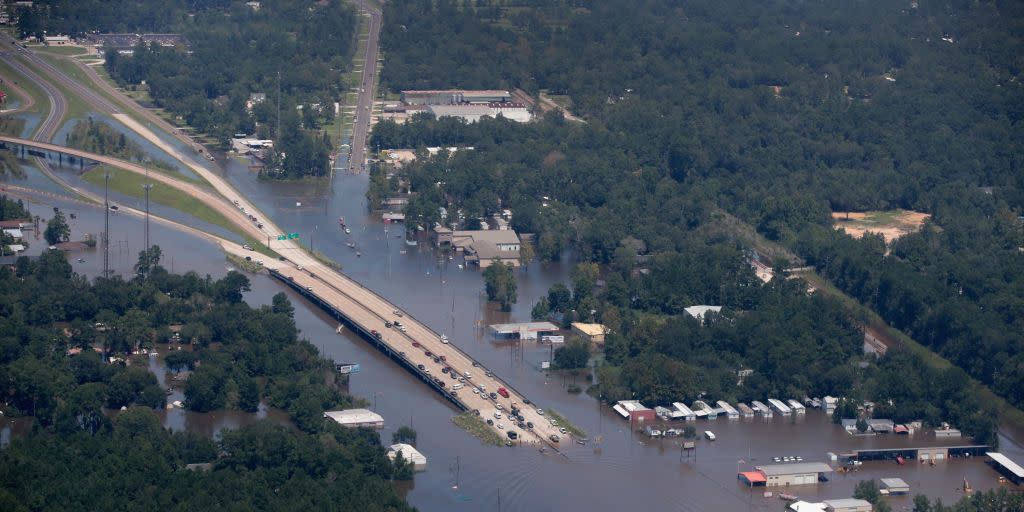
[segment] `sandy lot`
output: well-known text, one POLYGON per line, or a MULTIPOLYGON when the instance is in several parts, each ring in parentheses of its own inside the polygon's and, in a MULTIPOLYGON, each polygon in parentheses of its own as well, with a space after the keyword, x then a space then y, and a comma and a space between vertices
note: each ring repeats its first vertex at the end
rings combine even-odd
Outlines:
POLYGON ((905 210, 896 210, 892 211, 858 212, 833 212, 834 227, 856 238, 861 238, 867 233, 880 233, 888 244, 905 235, 918 231, 926 220, 930 218, 929 214, 905 210))

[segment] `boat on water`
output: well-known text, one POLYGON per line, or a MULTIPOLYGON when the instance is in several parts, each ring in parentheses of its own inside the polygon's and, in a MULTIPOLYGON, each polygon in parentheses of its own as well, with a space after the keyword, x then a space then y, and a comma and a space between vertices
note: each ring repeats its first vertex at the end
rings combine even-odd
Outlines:
POLYGON ((707 439, 711 441, 715 441, 716 440, 716 436, 713 432, 708 430, 709 431, 704 431, 704 435, 707 439))
POLYGON ((345 227, 344 230, 346 234, 350 234, 351 233, 351 229, 347 227, 345 227))
POLYGON ((341 226, 345 226, 345 224, 344 217, 339 217, 339 223, 341 226))
POLYGON ((777 496, 781 499, 785 501, 791 501, 789 502, 797 501, 799 498, 796 496, 791 494, 785 493, 781 493, 777 496))
POLYGON ((350 248, 355 248, 356 246, 354 242, 348 242, 347 241, 346 246, 350 248))
POLYGON ((357 250, 356 255, 357 257, 361 257, 361 252, 358 252, 357 250))

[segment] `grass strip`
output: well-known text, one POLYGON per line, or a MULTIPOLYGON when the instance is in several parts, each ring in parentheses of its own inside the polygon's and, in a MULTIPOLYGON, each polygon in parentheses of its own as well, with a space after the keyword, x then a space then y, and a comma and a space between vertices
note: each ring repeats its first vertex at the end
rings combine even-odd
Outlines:
POLYGON ((583 439, 587 437, 587 434, 584 430, 568 421, 565 417, 553 409, 546 409, 546 413, 549 418, 557 421, 559 427, 565 428, 570 434, 577 438, 583 439))
POLYGON ((486 444, 497 446, 504 446, 504 439, 480 418, 471 412, 464 412, 452 418, 453 423, 480 439, 486 444))

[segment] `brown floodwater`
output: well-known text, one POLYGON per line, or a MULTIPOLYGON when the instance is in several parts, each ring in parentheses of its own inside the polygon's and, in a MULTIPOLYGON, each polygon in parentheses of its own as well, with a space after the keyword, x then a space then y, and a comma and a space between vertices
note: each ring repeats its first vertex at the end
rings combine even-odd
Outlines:
MULTIPOLYGON (((529 320, 530 307, 553 283, 567 280, 569 263, 535 264, 518 274, 519 301, 508 314, 495 311, 482 299, 483 283, 479 272, 459 267, 462 259, 441 257, 423 240, 417 247, 404 244, 402 225, 386 227, 365 206, 366 176, 336 175, 330 190, 315 184, 274 184, 257 181, 243 162, 228 160, 224 174, 282 227, 302 233, 302 240, 344 265, 344 271, 440 332, 543 408, 554 408, 590 434, 589 445, 563 444, 564 454, 543 453, 528 447, 504 448, 486 446, 450 422, 457 410, 350 331, 336 332, 336 322, 266 276, 251 276, 252 290, 245 298, 253 305, 267 304, 275 293, 285 291, 296 306, 296 322, 304 336, 337 362, 360 362, 361 372, 351 377, 350 392, 367 399, 385 419, 382 441, 389 445, 392 433, 402 425, 412 425, 418 432, 417 448, 428 458, 427 467, 407 489, 409 502, 423 510, 621 510, 651 507, 675 510, 782 510, 780 499, 762 497, 763 489, 751 490, 738 483, 736 471, 771 462, 773 456, 800 455, 807 461, 826 461, 826 454, 858 448, 935 445, 926 435, 851 437, 819 411, 809 411, 805 417, 703 421, 694 423, 698 430, 714 430, 718 441, 698 440, 695 456, 681 461, 678 439, 655 440, 629 431, 627 422, 586 394, 568 394, 562 378, 546 375, 538 365, 548 358, 549 348, 527 343, 520 352, 508 344, 495 344, 485 335, 488 323, 529 320), (343 216, 353 232, 348 236, 338 227, 338 216, 343 216), (354 242, 361 256, 345 245, 354 242)), ((954 459, 933 466, 917 463, 869 462, 852 474, 834 474, 827 484, 790 488, 786 491, 810 500, 851 496, 858 480, 898 476, 909 483, 913 493, 923 493, 949 503, 959 499, 964 478, 977 490, 996 487, 998 474, 978 459, 954 459)), ((156 225, 151 234, 179 273, 189 269, 219 277, 229 268, 220 252, 209 244, 156 225)), ((250 421, 254 415, 232 413, 197 415, 174 409, 165 413, 165 426, 191 429, 209 434, 250 421)), ((1023 433, 1004 429, 1000 450, 1018 461, 1024 460, 1023 433)), ((77 230, 97 232, 102 223, 101 211, 78 208, 77 230)), ((138 241, 142 228, 136 219, 119 218, 114 228, 138 241)), ((99 253, 92 252, 75 270, 96 276, 99 253)), ((889 501, 897 511, 910 506, 910 497, 890 497, 889 501)), ((124 256, 116 268, 125 273, 135 258, 124 256)))

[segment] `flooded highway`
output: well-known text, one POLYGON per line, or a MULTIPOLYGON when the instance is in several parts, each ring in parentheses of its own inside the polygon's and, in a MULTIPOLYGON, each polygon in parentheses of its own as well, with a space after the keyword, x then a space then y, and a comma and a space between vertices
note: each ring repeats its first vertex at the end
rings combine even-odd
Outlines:
MULTIPOLYGON (((699 430, 714 430, 718 441, 698 440, 696 453, 681 461, 679 439, 655 440, 630 432, 626 421, 585 394, 570 395, 563 379, 540 372, 539 363, 549 358, 549 347, 528 343, 518 352, 509 344, 495 344, 485 336, 488 323, 528 320, 531 306, 555 282, 567 280, 570 263, 536 264, 518 273, 519 299, 510 313, 498 312, 482 298, 483 282, 480 272, 459 267, 462 259, 439 256, 424 237, 417 246, 405 245, 403 225, 386 226, 365 207, 366 175, 336 175, 328 192, 325 183, 275 183, 259 181, 242 160, 228 159, 222 175, 284 229, 301 233, 303 243, 341 263, 344 272, 428 324, 542 407, 556 409, 591 435, 588 445, 565 445, 565 457, 528 448, 488 447, 450 422, 456 409, 349 330, 336 333, 337 322, 267 276, 254 274, 246 300, 254 305, 269 303, 274 294, 284 290, 296 306, 295 318, 302 335, 339 363, 360 363, 361 372, 350 377, 350 392, 365 399, 386 419, 381 441, 388 445, 396 428, 407 424, 419 431, 417 447, 428 459, 427 467, 407 489, 409 502, 423 510, 519 510, 580 509, 611 510, 656 507, 674 510, 782 510, 782 502, 740 485, 735 472, 771 462, 775 456, 799 455, 806 461, 826 461, 825 454, 858 448, 935 445, 927 435, 851 437, 817 410, 803 416, 690 422, 699 430), (337 223, 342 215, 353 232, 346 236, 337 223)), ((998 475, 979 459, 955 459, 932 466, 920 463, 868 462, 856 473, 832 475, 832 481, 818 486, 799 486, 785 490, 810 501, 850 496, 858 480, 898 476, 910 484, 912 494, 923 493, 948 503, 958 500, 965 477, 976 490, 996 487, 998 475)), ((154 223, 150 237, 164 249, 164 266, 177 272, 192 270, 217 277, 229 270, 222 253, 210 244, 154 223)), ((113 214, 111 262, 116 271, 127 276, 141 246, 142 227, 140 220, 113 214)), ((255 421, 256 415, 234 412, 204 415, 175 409, 163 412, 166 427, 210 433, 255 421)), ((63 200, 47 199, 32 206, 33 212, 48 218, 54 205, 77 215, 71 222, 73 238, 102 230, 102 210, 63 200)), ((69 258, 77 272, 95 277, 102 267, 102 253, 90 250, 69 258)), ((1017 461, 1024 460, 1020 432, 1001 437, 1001 451, 1017 461)), ((47 180, 29 168, 25 180, 4 179, 32 187, 47 180)), ((910 505, 910 497, 887 498, 897 511, 910 505)), ((31 255, 45 249, 45 242, 29 237, 31 255)), ((261 412, 274 421, 286 421, 280 411, 261 412)), ((188 216, 167 212, 176 221, 188 216)))

